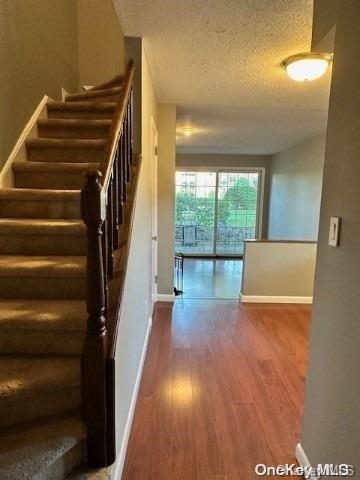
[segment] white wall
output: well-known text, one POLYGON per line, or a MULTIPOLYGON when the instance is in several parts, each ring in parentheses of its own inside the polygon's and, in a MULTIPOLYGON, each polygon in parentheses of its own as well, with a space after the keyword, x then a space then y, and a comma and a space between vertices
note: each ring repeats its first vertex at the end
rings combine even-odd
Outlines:
POLYGON ((310 242, 301 242, 289 241, 285 242, 265 241, 245 241, 245 247, 243 273, 241 292, 243 301, 287 302, 312 302, 316 255, 316 243, 310 242))
POLYGON ((325 136, 323 135, 301 144, 292 147, 273 156, 271 168, 269 212, 268 239, 316 240, 318 235, 319 218, 325 146, 325 136))
POLYGON ((146 335, 149 325, 149 319, 152 314, 151 281, 151 207, 152 203, 151 186, 150 117, 157 121, 157 115, 156 100, 146 60, 143 53, 142 68, 142 163, 136 200, 136 204, 129 259, 126 275, 116 351, 116 421, 117 467, 119 473, 121 469, 124 450, 120 451, 127 434, 126 426, 131 409, 131 405, 146 335))

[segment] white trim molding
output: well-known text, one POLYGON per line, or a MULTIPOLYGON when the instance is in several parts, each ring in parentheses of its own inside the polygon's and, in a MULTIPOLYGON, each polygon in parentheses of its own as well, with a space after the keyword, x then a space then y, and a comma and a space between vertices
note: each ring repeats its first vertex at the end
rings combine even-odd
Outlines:
POLYGON ((112 478, 115 480, 120 480, 122 475, 130 433, 136 405, 142 374, 144 364, 151 330, 152 326, 152 317, 149 317, 148 327, 146 333, 136 379, 133 392, 130 406, 126 423, 122 441, 120 450, 113 468, 113 472, 112 478))
POLYGON ((37 129, 37 120, 41 118, 47 118, 47 104, 50 99, 46 94, 40 102, 33 113, 19 136, 17 141, 0 172, 0 186, 5 188, 14 186, 14 179, 12 169, 12 164, 15 162, 27 160, 25 141, 30 138, 35 138, 38 136, 37 129))
POLYGON ((313 296, 272 296, 250 295, 245 295, 240 292, 240 301, 244 303, 280 303, 287 304, 285 303, 306 304, 312 304, 313 300, 313 296))
MULTIPOLYGON (((312 466, 300 442, 296 446, 295 452, 295 456, 298 462, 299 466, 303 467, 304 468, 306 467, 310 469, 312 468, 312 466)), ((310 480, 318 480, 312 475, 307 479, 310 480)))
POLYGON ((153 299, 156 302, 169 302, 173 303, 175 299, 175 295, 173 294, 154 294, 153 299))

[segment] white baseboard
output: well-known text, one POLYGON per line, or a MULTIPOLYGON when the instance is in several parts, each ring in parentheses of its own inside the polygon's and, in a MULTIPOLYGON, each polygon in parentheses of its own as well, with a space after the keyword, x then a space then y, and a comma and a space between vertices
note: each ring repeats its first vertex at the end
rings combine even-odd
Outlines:
MULTIPOLYGON (((296 446, 295 453, 296 458, 300 467, 307 467, 311 469, 311 464, 301 444, 299 442, 296 446)), ((315 480, 315 476, 311 476, 307 479, 310 480, 315 480)))
POLYGON ((139 389, 142 375, 143 368, 146 355, 149 338, 152 326, 152 317, 149 317, 149 321, 147 330, 146 335, 144 341, 142 352, 139 364, 137 375, 127 419, 122 442, 121 447, 114 466, 112 470, 112 474, 111 476, 112 480, 121 480, 129 438, 138 394, 139 389))
POLYGON ((306 304, 312 304, 314 298, 310 296, 309 297, 301 296, 272 296, 250 295, 245 295, 240 292, 240 300, 244 303, 282 303, 287 304, 285 303, 306 304))
POLYGON ((174 294, 157 294, 155 295, 154 296, 154 301, 157 302, 174 302, 175 296, 174 294))

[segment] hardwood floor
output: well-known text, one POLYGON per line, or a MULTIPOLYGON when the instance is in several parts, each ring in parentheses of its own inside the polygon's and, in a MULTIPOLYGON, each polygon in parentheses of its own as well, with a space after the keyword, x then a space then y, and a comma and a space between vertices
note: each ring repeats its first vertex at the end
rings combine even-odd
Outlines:
POLYGON ((190 258, 184 257, 183 298, 207 298, 230 299, 238 299, 241 287, 241 279, 243 263, 242 259, 228 259, 190 258))
POLYGON ((124 468, 122 480, 250 480, 258 478, 253 470, 257 463, 275 465, 294 462, 294 448, 299 439, 307 356, 310 307, 303 305, 278 305, 242 304, 236 301, 206 300, 184 300, 175 300, 173 310, 170 304, 157 304, 124 468))

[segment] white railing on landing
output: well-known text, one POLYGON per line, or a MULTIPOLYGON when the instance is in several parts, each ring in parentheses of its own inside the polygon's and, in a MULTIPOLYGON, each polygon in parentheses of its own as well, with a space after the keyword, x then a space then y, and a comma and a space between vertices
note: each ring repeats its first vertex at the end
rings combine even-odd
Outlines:
POLYGON ((14 186, 14 177, 12 167, 13 163, 18 162, 23 162, 27 160, 25 141, 29 139, 38 137, 37 124, 38 119, 47 119, 47 104, 50 99, 48 96, 44 96, 25 126, 0 173, 0 188, 10 188, 14 186))

